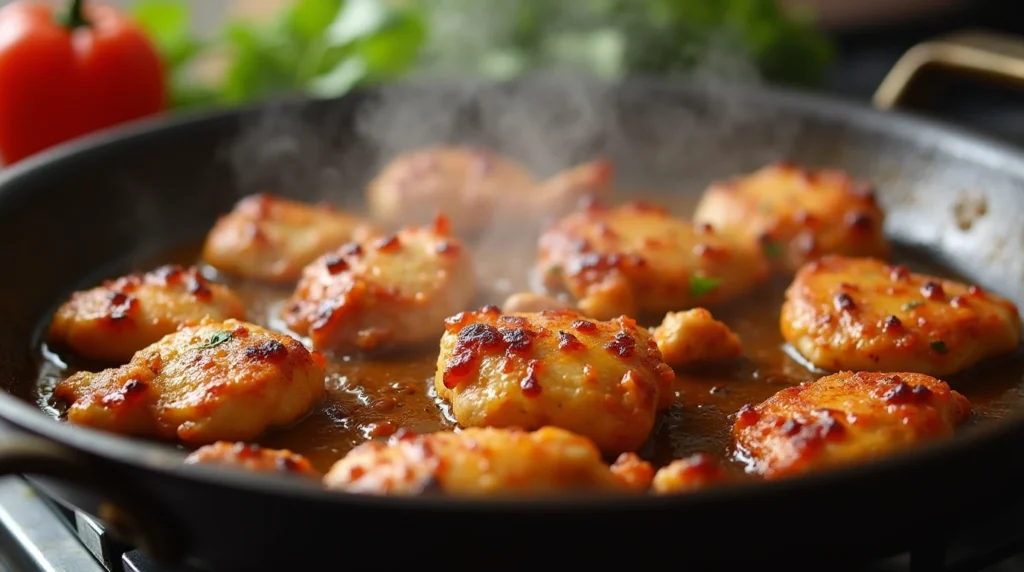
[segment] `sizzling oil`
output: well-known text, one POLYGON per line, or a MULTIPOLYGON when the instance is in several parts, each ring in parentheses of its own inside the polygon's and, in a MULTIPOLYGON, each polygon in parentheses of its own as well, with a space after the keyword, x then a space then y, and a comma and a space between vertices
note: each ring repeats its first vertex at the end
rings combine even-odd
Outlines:
MULTIPOLYGON (((786 352, 779 328, 779 314, 788 280, 775 280, 745 299, 714 309, 716 317, 729 325, 743 340, 745 356, 731 365, 696 371, 677 371, 675 406, 665 415, 641 455, 659 465, 695 452, 707 452, 725 461, 738 475, 744 467, 732 458, 731 440, 732 414, 745 404, 761 402, 783 388, 820 377, 821 373, 810 371, 786 352)), ((369 439, 385 438, 400 429, 422 432, 451 429, 455 425, 432 390, 438 352, 435 346, 416 352, 377 358, 347 356, 332 358, 326 383, 327 397, 308 416, 291 426, 269 432, 258 442, 266 447, 285 448, 307 456, 316 467, 324 471, 356 445, 369 439)), ((999 417, 1021 403, 1024 360, 1020 353, 983 365, 947 381, 970 399, 974 407, 974 422, 999 417)), ((280 330, 275 311, 291 291, 256 284, 228 282, 245 299, 249 321, 280 330)), ((61 379, 80 369, 96 368, 95 364, 65 364, 42 347, 37 397, 40 406, 58 417, 61 413, 52 400, 52 388, 61 379)), ((964 279, 907 251, 898 252, 893 261, 916 270, 954 279, 964 279)), ((479 304, 496 303, 510 290, 523 288, 522 280, 509 277, 491 282, 501 286, 483 296, 479 304)), ((166 262, 194 263, 196 250, 191 248, 147 263, 136 270, 147 270, 166 262)), ((508 273, 507 252, 491 257, 476 257, 480 260, 502 261, 503 270, 508 273)))

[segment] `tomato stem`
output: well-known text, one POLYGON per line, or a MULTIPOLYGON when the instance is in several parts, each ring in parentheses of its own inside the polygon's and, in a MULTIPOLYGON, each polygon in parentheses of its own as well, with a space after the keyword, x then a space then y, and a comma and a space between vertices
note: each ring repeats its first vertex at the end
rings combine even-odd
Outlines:
POLYGON ((67 28, 72 29, 90 26, 90 22, 85 17, 83 8, 84 0, 71 0, 68 10, 65 14, 63 23, 67 28))

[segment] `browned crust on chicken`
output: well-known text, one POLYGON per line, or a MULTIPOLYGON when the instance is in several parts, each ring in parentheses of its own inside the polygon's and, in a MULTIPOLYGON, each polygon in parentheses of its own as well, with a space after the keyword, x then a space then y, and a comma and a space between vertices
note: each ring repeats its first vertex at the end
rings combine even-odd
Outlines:
POLYGON ((240 298, 228 287, 210 282, 202 276, 196 267, 185 268, 175 265, 166 265, 146 273, 130 275, 104 282, 95 288, 74 293, 57 311, 49 328, 47 341, 57 347, 69 349, 81 357, 109 363, 124 363, 131 359, 135 352, 174 332, 182 325, 198 322, 208 316, 217 320, 245 318, 245 309, 240 298))
POLYGON ((327 489, 353 493, 402 496, 428 494, 475 497, 564 494, 594 492, 628 492, 632 488, 615 476, 603 462, 596 446, 586 438, 555 427, 544 427, 532 432, 511 428, 470 428, 457 432, 440 432, 422 435, 406 434, 394 437, 387 443, 371 441, 358 446, 333 466, 324 479, 327 489))
POLYGON ((470 255, 462 243, 453 237, 446 217, 440 216, 431 227, 407 227, 392 235, 388 235, 363 243, 350 243, 318 259, 307 268, 293 295, 281 311, 285 322, 297 334, 308 336, 315 348, 341 353, 359 351, 383 351, 415 347, 436 339, 444 330, 443 319, 471 304, 476 291, 476 283, 470 255))
POLYGON ((472 312, 463 312, 447 320, 434 384, 439 396, 451 403, 453 414, 461 425, 536 428, 546 425, 559 426, 590 438, 607 454, 637 450, 649 437, 658 411, 669 407, 675 399, 670 387, 675 377, 671 368, 664 363, 650 333, 627 316, 608 321, 592 321, 573 311, 550 311, 505 315, 493 306, 472 312))
POLYGON ((793 272, 803 264, 828 254, 886 257, 890 249, 884 233, 884 214, 877 202, 871 185, 853 179, 846 173, 835 169, 809 170, 790 163, 780 162, 765 167, 753 173, 714 184, 707 190, 694 214, 694 220, 699 223, 707 223, 728 232, 741 233, 759 242, 778 269, 793 272))
POLYGON ((780 477, 882 457, 927 441, 950 437, 957 425, 969 418, 971 406, 967 399, 944 382, 923 374, 895 373, 841 372, 812 382, 784 389, 760 404, 742 408, 736 415, 733 433, 738 450, 749 459, 754 470, 767 478, 780 477))
POLYGON ((727 361, 741 356, 743 352, 740 338, 724 323, 715 319, 709 311, 703 308, 695 308, 684 312, 671 312, 666 315, 661 324, 653 330, 654 338, 665 361, 672 367, 683 367, 727 361))
POLYGON ((606 319, 621 315, 646 315, 721 303, 746 293, 768 277, 768 261, 756 244, 748 240, 736 240, 708 226, 695 226, 674 217, 661 207, 638 202, 613 207, 596 204, 562 218, 540 236, 536 271, 546 289, 552 292, 566 291, 576 298, 580 312, 597 319, 606 319))
POLYGON ((321 475, 305 457, 289 450, 268 449, 252 443, 219 441, 212 444, 204 446, 191 453, 185 460, 185 464, 199 464, 220 465, 234 467, 248 471, 274 473, 315 478, 320 479, 321 475))
POLYGON ((79 372, 60 382, 55 388, 54 397, 69 404, 67 417, 70 422, 122 434, 176 440, 194 447, 220 441, 253 441, 269 428, 288 425, 305 415, 325 393, 324 383, 326 362, 322 356, 310 352, 295 339, 237 320, 216 321, 206 320, 197 325, 185 327, 137 353, 128 364, 96 373, 79 372))
POLYGON ((730 482, 732 478, 713 457, 705 453, 697 453, 686 458, 675 460, 658 470, 653 479, 652 489, 655 494, 671 494, 691 492, 730 482))
POLYGON ((202 255, 204 261, 223 272, 240 277, 278 283, 294 283, 299 277, 303 268, 324 253, 350 241, 361 241, 380 233, 373 223, 325 204, 308 204, 264 193, 245 197, 239 201, 231 212, 219 218, 207 236, 202 255))
POLYGON ((816 367, 828 370, 911 371, 942 376, 958 373, 986 359, 1013 352, 1020 345, 1021 325, 1018 310, 1013 303, 979 287, 910 272, 903 266, 892 266, 876 259, 827 256, 801 269, 787 292, 780 319, 783 337, 816 367))

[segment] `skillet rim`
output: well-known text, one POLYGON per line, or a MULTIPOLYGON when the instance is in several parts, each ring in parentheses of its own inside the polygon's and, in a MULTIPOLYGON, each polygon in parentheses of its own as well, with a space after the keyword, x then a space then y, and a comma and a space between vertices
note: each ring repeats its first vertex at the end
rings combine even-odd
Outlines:
MULTIPOLYGON (((912 466, 961 456, 981 445, 1024 435, 1024 409, 946 440, 928 443, 892 456, 835 469, 772 481, 756 481, 677 495, 657 496, 618 495, 470 499, 432 496, 390 497, 329 491, 301 480, 213 466, 183 465, 183 453, 163 443, 135 439, 56 421, 40 409, 6 391, 0 391, 0 420, 80 453, 202 485, 222 487, 342 506, 356 504, 365 509, 423 509, 444 512, 492 512, 496 510, 518 513, 559 510, 587 511, 683 509, 687 506, 749 501, 771 495, 798 494, 809 489, 834 487, 870 476, 895 475, 912 466)), ((849 99, 774 86, 754 85, 718 85, 732 95, 762 103, 773 109, 791 110, 804 117, 829 119, 859 132, 876 133, 888 139, 935 149, 967 160, 982 168, 1003 170, 1024 182, 1024 149, 1001 138, 904 111, 880 111, 849 99)), ((86 161, 142 140, 188 129, 197 124, 238 119, 273 106, 300 106, 349 100, 375 91, 369 87, 328 101, 301 97, 285 97, 237 107, 159 115, 92 134, 58 146, 0 170, 0 208, 30 184, 30 180, 51 165, 86 161)), ((634 76, 619 85, 673 94, 705 97, 709 86, 686 80, 634 76)), ((441 86, 451 86, 451 81, 440 81, 441 86)))

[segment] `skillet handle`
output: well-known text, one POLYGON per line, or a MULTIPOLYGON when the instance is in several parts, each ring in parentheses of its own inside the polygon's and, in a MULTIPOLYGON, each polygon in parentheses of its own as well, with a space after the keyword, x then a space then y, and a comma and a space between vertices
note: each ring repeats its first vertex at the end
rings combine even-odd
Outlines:
POLYGON ((967 30, 941 37, 914 46, 901 57, 875 92, 873 100, 875 108, 887 110, 907 104, 917 92, 926 73, 939 72, 949 75, 968 75, 1024 88, 1024 38, 977 30, 967 30))
POLYGON ((97 516, 103 522, 109 532, 139 548, 155 559, 167 562, 178 561, 181 556, 180 546, 168 520, 160 518, 160 514, 123 480, 101 475, 87 459, 72 450, 45 439, 20 433, 5 433, 0 440, 0 476, 22 474, 53 478, 79 486, 101 498, 97 516))

